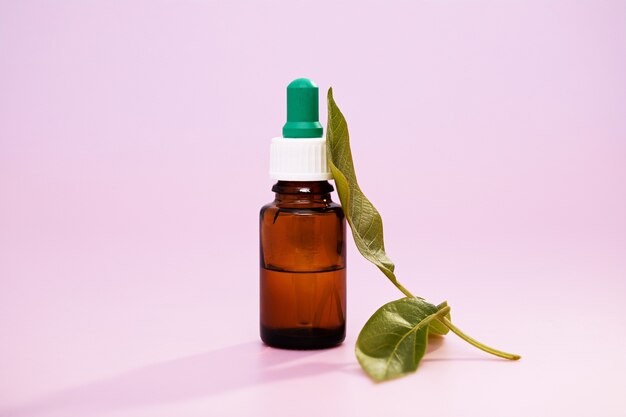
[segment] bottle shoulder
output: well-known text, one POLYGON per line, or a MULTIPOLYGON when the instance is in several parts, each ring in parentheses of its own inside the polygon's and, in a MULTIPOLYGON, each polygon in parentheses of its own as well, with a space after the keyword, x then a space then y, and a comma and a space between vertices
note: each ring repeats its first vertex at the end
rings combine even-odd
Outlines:
POLYGON ((343 217, 343 211, 340 204, 333 201, 331 197, 331 192, 335 190, 332 185, 327 181, 278 181, 272 188, 275 194, 275 200, 266 204, 261 209, 261 216, 270 211, 274 216, 278 212, 282 213, 307 214, 324 213, 327 215, 333 213, 343 217))
POLYGON ((341 205, 332 201, 330 201, 323 203, 311 203, 309 202, 300 204, 292 202, 286 203, 279 202, 275 200, 266 204, 261 207, 260 212, 261 216, 268 213, 275 213, 279 211, 286 214, 291 213, 295 214, 302 213, 335 213, 343 217, 344 213, 341 205))

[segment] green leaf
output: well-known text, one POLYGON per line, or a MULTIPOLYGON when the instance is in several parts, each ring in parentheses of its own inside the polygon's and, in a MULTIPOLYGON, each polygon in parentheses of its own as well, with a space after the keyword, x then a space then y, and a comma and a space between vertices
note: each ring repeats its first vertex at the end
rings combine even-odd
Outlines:
POLYGON ((356 354, 360 364, 373 379, 380 381, 400 376, 415 371, 425 351, 429 334, 442 336, 451 331, 470 344, 488 353, 510 360, 519 360, 520 356, 489 347, 466 334, 451 322, 450 308, 445 301, 437 307, 414 295, 400 284, 394 272, 395 266, 386 253, 384 245, 382 219, 378 211, 360 189, 357 180, 349 140, 349 135, 346 120, 334 100, 331 87, 328 94, 327 158, 347 220, 351 228, 356 246, 362 255, 377 266, 398 289, 408 297, 389 303, 382 307, 371 317, 362 330, 357 341, 356 354))
POLYGON ((384 245, 382 218, 377 210, 361 190, 357 182, 350 145, 347 123, 342 113, 334 101, 331 88, 328 92, 328 115, 327 138, 326 142, 329 165, 334 178, 338 194, 352 232, 356 246, 361 254, 380 269, 406 296, 414 296, 398 282, 394 272, 395 266, 386 253, 384 245))
MULTIPOLYGON (((378 211, 361 190, 357 181, 351 149, 347 123, 344 116, 334 100, 331 87, 328 92, 328 115, 327 138, 326 142, 329 165, 334 178, 338 194, 348 222, 351 228, 355 243, 360 253, 368 260, 377 266, 397 288, 407 296, 413 297, 413 294, 400 284, 394 272, 395 268, 394 264, 386 253, 384 245, 382 218, 378 211)), ((441 336, 448 333, 448 328, 438 321, 432 321, 430 332, 441 336)))
POLYGON ((361 330, 356 345, 356 355, 360 364, 370 377, 377 381, 383 381, 414 372, 417 368, 426 350, 428 339, 428 325, 448 313, 450 309, 447 305, 440 309, 436 306, 418 298, 407 297, 386 304, 376 311, 361 330))

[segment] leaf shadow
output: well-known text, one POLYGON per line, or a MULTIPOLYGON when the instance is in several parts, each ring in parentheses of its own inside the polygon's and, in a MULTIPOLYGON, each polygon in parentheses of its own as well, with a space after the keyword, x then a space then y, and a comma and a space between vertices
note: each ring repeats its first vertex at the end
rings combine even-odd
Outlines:
POLYGON ((320 354, 325 351, 290 351, 271 348, 259 342, 250 342, 213 351, 157 363, 124 372, 118 375, 61 390, 31 402, 0 410, 0 417, 25 417, 69 410, 85 415, 89 415, 115 410, 177 402, 198 398, 205 398, 229 391, 257 385, 292 379, 302 378, 340 370, 347 365, 339 363, 317 362, 295 363, 300 359, 311 357, 320 354))
POLYGON ((427 355, 441 348, 445 340, 445 337, 441 336, 437 336, 429 335, 428 338, 428 342, 423 360, 425 360, 427 355))

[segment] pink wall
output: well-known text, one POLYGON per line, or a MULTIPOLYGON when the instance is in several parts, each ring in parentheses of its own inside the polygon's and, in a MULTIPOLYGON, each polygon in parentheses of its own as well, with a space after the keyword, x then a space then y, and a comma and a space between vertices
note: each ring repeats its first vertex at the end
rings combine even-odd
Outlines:
POLYGON ((448 415, 619 415, 626 405, 616 378, 625 370, 626 199, 626 1, 559 1, 285 2, 135 1, 90 2, 66 1, 0 1, 0 415, 274 415, 278 401, 286 414, 313 415, 325 411, 324 402, 309 404, 305 394, 313 390, 336 405, 338 413, 379 414, 399 406, 404 395, 430 399, 421 409, 448 415), (375 308, 401 295, 350 246, 348 339, 342 348, 311 354, 267 350, 257 343, 257 210, 272 197, 267 176, 270 137, 279 135, 285 116, 285 86, 300 75, 316 79, 323 96, 330 85, 348 120, 360 184, 384 216, 388 250, 406 287, 436 302, 448 298, 460 326, 483 340, 525 356, 519 363, 492 361, 452 337, 437 346, 415 376, 380 386, 372 385, 357 367, 352 348, 358 331, 375 308), (444 393, 455 400, 442 407, 444 393))

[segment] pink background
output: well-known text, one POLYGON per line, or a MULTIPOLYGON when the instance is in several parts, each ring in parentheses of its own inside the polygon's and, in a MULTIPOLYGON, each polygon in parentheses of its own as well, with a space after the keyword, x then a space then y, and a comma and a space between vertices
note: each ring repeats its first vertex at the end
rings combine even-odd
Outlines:
POLYGON ((66 1, 0 1, 0 416, 241 416, 390 415, 394 411, 442 416, 623 416, 626 327, 626 1, 502 1, 338 2, 66 1), (482 341, 524 355, 518 363, 489 357, 453 336, 433 344, 416 375, 385 384, 374 385, 359 369, 352 351, 357 334, 371 313, 401 294, 350 245, 348 338, 343 346, 328 351, 292 352, 265 348, 258 339, 258 208, 273 197, 267 175, 270 137, 279 135, 285 116, 285 86, 300 75, 316 79, 323 95, 330 85, 348 120, 360 184, 384 216, 388 249, 405 286, 434 302, 449 300, 456 324, 482 341))

